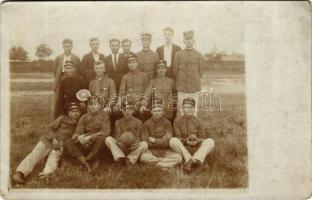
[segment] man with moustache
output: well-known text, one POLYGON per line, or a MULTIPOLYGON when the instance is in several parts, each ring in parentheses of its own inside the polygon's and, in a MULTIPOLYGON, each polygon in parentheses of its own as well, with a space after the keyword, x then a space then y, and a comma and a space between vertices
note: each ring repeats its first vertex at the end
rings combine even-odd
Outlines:
POLYGON ((122 76, 128 72, 128 70, 126 64, 126 59, 123 55, 119 53, 120 45, 120 41, 117 39, 111 39, 109 42, 110 48, 112 53, 105 58, 105 61, 107 73, 108 77, 114 80, 115 81, 117 92, 119 89, 120 85, 122 76))
POLYGON ((122 55, 127 58, 128 56, 129 58, 129 56, 134 54, 131 50, 132 43, 131 40, 127 39, 123 39, 121 42, 122 47, 123 51, 122 55))

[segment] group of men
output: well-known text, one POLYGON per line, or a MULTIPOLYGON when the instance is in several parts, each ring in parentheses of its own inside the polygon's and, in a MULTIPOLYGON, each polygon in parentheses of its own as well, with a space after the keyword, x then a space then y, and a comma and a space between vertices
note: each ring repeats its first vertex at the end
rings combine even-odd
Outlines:
POLYGON ((154 165, 165 170, 183 163, 183 169, 189 173, 201 167, 206 157, 214 147, 214 141, 206 135, 202 121, 197 117, 198 95, 201 90, 200 78, 203 72, 203 56, 193 48, 194 40, 194 31, 188 31, 183 33, 185 49, 181 50, 179 46, 172 43, 174 32, 171 27, 166 27, 164 31, 165 44, 159 47, 155 52, 150 49, 152 38, 151 34, 147 33, 141 34, 142 50, 136 54, 131 51, 131 42, 128 38, 121 41, 112 38, 109 42, 112 54, 105 56, 99 52, 99 40, 93 37, 89 41, 91 52, 83 56, 82 61, 72 53, 73 43, 70 39, 63 40, 64 53, 55 59, 55 78, 53 116, 54 120, 50 126, 48 134, 42 136, 40 140, 30 154, 20 163, 12 177, 17 183, 23 183, 38 162, 47 156, 45 167, 39 176, 44 178, 52 174, 56 169, 64 150, 71 156, 77 159, 88 172, 93 171, 90 163, 100 157, 101 148, 105 147, 110 150, 115 161, 127 166, 133 165, 139 162, 150 165, 154 165), (124 52, 119 54, 120 42, 124 52))

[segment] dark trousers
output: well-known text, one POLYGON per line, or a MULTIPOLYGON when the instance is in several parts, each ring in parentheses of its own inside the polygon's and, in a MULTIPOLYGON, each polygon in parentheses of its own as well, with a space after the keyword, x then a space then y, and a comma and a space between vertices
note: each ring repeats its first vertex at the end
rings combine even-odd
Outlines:
POLYGON ((85 156, 87 157, 87 161, 94 159, 102 149, 104 147, 105 143, 105 137, 103 136, 98 136, 92 140, 88 145, 83 145, 76 139, 71 139, 66 142, 65 147, 69 155, 73 156, 71 157, 76 157, 85 156))

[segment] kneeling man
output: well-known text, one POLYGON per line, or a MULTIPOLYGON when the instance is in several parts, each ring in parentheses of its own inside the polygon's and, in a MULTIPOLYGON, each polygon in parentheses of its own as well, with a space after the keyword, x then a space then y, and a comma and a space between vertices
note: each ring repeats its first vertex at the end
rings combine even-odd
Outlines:
POLYGON ((99 109, 95 101, 91 98, 88 103, 88 111, 86 114, 82 115, 78 122, 77 127, 72 138, 73 139, 68 140, 65 146, 69 154, 74 157, 86 168, 88 172, 92 172, 89 163, 92 160, 96 157, 104 145, 105 139, 110 133, 110 123, 108 115, 104 112, 99 109), (87 154, 87 156, 84 155, 87 154))
POLYGON ((107 147, 111 150, 114 160, 123 164, 130 166, 136 164, 140 157, 143 152, 147 151, 148 145, 145 141, 141 141, 140 135, 142 128, 142 122, 138 119, 133 116, 135 109, 133 104, 125 102, 122 106, 122 111, 123 117, 115 122, 115 138, 108 136, 105 141, 107 147))
POLYGON ((203 126, 202 121, 194 115, 195 109, 195 100, 192 98, 185 98, 182 103, 182 107, 184 114, 180 117, 175 119, 174 124, 174 137, 170 140, 169 144, 172 149, 182 155, 186 164, 185 168, 184 168, 186 172, 191 172, 197 168, 201 167, 204 162, 206 157, 211 151, 215 145, 214 140, 210 138, 206 138, 203 126))
POLYGON ((180 154, 173 151, 169 149, 169 141, 173 135, 172 130, 172 126, 169 120, 164 117, 164 110, 163 106, 159 104, 155 104, 152 108, 152 117, 144 123, 142 131, 142 139, 148 143, 149 150, 142 154, 141 158, 141 162, 148 164, 155 164, 163 169, 167 169, 176 166, 182 162, 182 157, 180 154))

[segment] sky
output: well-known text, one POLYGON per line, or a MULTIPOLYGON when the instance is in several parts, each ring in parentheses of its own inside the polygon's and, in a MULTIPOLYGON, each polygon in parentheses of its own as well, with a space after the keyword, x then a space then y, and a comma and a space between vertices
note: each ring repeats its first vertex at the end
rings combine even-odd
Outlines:
POLYGON ((175 30, 173 42, 183 47, 183 31, 192 30, 195 32, 195 36, 196 42, 195 46, 201 53, 208 53, 215 46, 221 51, 244 53, 243 44, 243 18, 241 2, 140 2, 62 2, 47 3, 41 2, 23 3, 6 3, 4 9, 7 16, 7 25, 9 34, 10 46, 20 45, 28 52, 30 59, 34 59, 35 50, 38 45, 44 43, 48 44, 53 51, 52 58, 62 53, 62 40, 65 38, 71 38, 74 43, 74 47, 73 52, 81 57, 90 51, 89 44, 90 37, 98 37, 100 40, 100 51, 106 55, 110 53, 108 41, 112 38, 117 38, 119 39, 128 38, 133 41, 132 51, 137 52, 141 49, 140 38, 140 33, 144 32, 148 32, 152 34, 152 42, 151 47, 153 51, 164 42, 162 29, 167 26, 171 26, 175 30))

